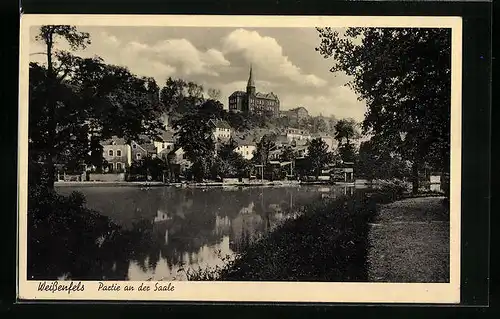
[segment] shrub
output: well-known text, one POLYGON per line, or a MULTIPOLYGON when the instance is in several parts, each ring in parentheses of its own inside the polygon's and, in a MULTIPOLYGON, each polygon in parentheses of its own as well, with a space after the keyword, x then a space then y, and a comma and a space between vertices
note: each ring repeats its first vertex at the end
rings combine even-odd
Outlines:
POLYGON ((99 249, 97 239, 108 234, 118 228, 109 219, 96 212, 84 207, 85 198, 81 193, 73 192, 67 197, 59 195, 55 191, 37 186, 29 187, 28 210, 28 278, 55 279, 63 273, 70 273, 76 275, 89 272, 99 255, 99 249))
MULTIPOLYGON (((351 197, 346 197, 334 200, 319 201, 304 207, 298 217, 290 219, 250 246, 227 267, 223 268, 218 279, 232 281, 260 280, 275 281, 366 281, 366 257, 368 246, 368 224, 375 212, 375 205, 371 200, 367 200, 361 193, 351 197)), ((202 275, 196 278, 202 280, 207 277, 202 275)))
POLYGON ((389 180, 379 180, 375 181, 375 183, 377 190, 376 194, 373 195, 376 201, 381 203, 385 203, 396 200, 402 198, 405 194, 409 193, 409 186, 405 181, 397 179, 393 179, 389 180))

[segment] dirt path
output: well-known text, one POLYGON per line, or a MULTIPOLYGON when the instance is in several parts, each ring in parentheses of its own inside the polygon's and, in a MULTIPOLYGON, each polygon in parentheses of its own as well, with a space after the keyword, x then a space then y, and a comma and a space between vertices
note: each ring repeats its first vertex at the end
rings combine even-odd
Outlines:
POLYGON ((444 197, 423 197, 402 200, 389 204, 381 206, 376 219, 371 226, 369 237, 370 246, 368 254, 368 273, 369 281, 380 282, 449 282, 449 217, 448 208, 442 204, 444 197))

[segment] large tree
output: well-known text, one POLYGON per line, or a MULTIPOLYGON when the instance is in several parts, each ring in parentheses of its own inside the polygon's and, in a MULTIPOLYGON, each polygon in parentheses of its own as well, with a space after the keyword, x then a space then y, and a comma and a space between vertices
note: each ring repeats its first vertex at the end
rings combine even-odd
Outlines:
POLYGON ((312 171, 314 171, 316 178, 320 175, 321 171, 325 166, 333 161, 333 157, 332 153, 328 151, 328 145, 320 138, 312 139, 308 147, 308 151, 306 159, 312 171))
POLYGON ((192 107, 199 105, 205 100, 204 95, 204 87, 194 82, 190 82, 180 79, 176 79, 169 77, 160 92, 160 99, 164 107, 167 114, 175 120, 180 118, 184 114, 190 112, 192 107))
POLYGON ((87 110, 88 121, 93 125, 92 135, 96 135, 102 138, 108 138, 114 135, 131 140, 138 140, 141 134, 153 138, 157 136, 160 129, 164 128, 160 118, 164 110, 159 100, 159 88, 153 78, 139 77, 131 73, 127 68, 106 64, 102 61, 84 59, 71 82, 82 101, 80 107, 87 110))
POLYGON ((292 146, 288 145, 284 147, 283 148, 280 155, 280 160, 284 162, 293 161, 297 156, 297 155, 292 146))
MULTIPOLYGON (((37 152, 40 156, 39 161, 43 161, 45 169, 46 177, 44 181, 49 189, 53 188, 55 177, 55 165, 59 151, 57 148, 58 124, 57 109, 68 105, 61 100, 61 91, 68 92, 63 84, 73 66, 74 56, 66 51, 57 50, 56 45, 60 39, 66 40, 72 50, 83 49, 91 43, 89 34, 84 32, 79 32, 76 27, 65 25, 46 25, 40 27, 36 40, 42 42, 45 47, 45 52, 43 52, 46 58, 46 65, 44 69, 36 68, 37 75, 41 77, 35 80, 35 84, 30 86, 30 89, 38 88, 39 90, 38 99, 30 95, 30 103, 35 99, 39 104, 35 106, 38 110, 34 114, 41 115, 44 126, 40 139, 44 152, 37 152)), ((66 92, 63 97, 68 97, 66 92)))
POLYGON ((335 63, 331 69, 332 72, 343 72, 351 78, 348 84, 368 106, 363 123, 363 130, 381 138, 389 149, 398 153, 412 162, 413 191, 418 191, 418 170, 424 164, 431 164, 435 170, 446 172, 449 168, 450 95, 451 91, 451 30, 444 28, 349 28, 343 33, 327 28, 317 28, 321 44, 315 49, 326 58, 333 58, 335 63))
POLYGON ((350 144, 355 139, 359 138, 358 124, 356 123, 354 119, 341 119, 336 123, 334 127, 335 131, 334 138, 338 141, 339 145, 342 144, 350 144))
POLYGON ((217 119, 219 114, 223 107, 220 102, 213 100, 208 100, 199 105, 189 106, 190 111, 186 113, 181 117, 173 121, 173 126, 178 131, 174 134, 178 139, 178 143, 183 149, 188 158, 193 164, 193 172, 197 180, 201 181, 207 171, 211 159, 213 159, 215 154, 215 141, 213 135, 213 126, 212 121, 217 119))
POLYGON ((214 100, 220 101, 222 94, 221 96, 221 91, 219 89, 209 88, 207 92, 208 98, 214 100))
POLYGON ((102 162, 102 151, 99 147, 99 141, 115 135, 129 139, 136 139, 140 134, 156 135, 162 126, 158 116, 163 111, 159 100, 159 88, 152 78, 140 78, 132 74, 125 68, 105 64, 99 57, 89 58, 82 58, 65 51, 58 50, 56 46, 58 39, 65 39, 72 49, 83 49, 91 42, 88 33, 82 33, 72 26, 41 26, 37 39, 45 44, 47 61, 43 64, 30 63, 30 88, 29 92, 30 104, 30 159, 35 163, 43 163, 45 176, 36 180, 35 183, 42 183, 50 189, 54 188, 55 164, 61 164, 68 169, 75 169, 84 162, 93 164, 102 162))
POLYGON ((248 176, 249 172, 249 161, 247 160, 240 154, 235 151, 237 144, 233 139, 231 139, 225 143, 221 143, 217 153, 217 157, 213 164, 212 169, 212 177, 240 177, 242 178, 248 176))
POLYGON ((276 149, 275 138, 274 136, 270 134, 265 134, 267 135, 263 135, 259 142, 257 144, 252 159, 253 162, 266 166, 269 162, 269 156, 271 151, 276 149))
POLYGON ((356 175, 369 179, 379 179, 404 178, 410 175, 409 169, 406 163, 402 160, 398 154, 391 153, 385 148, 378 147, 379 142, 375 139, 373 139, 362 142, 360 146, 359 151, 355 165, 356 175))

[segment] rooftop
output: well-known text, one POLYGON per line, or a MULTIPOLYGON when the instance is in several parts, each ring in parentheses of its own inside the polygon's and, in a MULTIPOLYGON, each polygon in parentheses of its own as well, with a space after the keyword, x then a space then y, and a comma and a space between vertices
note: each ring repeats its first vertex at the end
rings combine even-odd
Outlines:
POLYGON ((161 141, 166 142, 173 142, 174 140, 174 132, 173 132, 169 130, 163 130, 160 135, 161 141))
POLYGON ((138 144, 143 148, 149 153, 156 153, 157 151, 157 150, 154 144, 150 143, 145 143, 141 144, 138 144))
POLYGON ((248 136, 243 138, 241 137, 235 137, 234 140, 238 146, 256 146, 256 144, 252 137, 250 136, 248 136))
POLYGON ((229 125, 229 123, 223 120, 215 120, 217 121, 212 121, 212 122, 216 128, 222 128, 229 129, 233 128, 229 125))
POLYGON ((233 92, 230 96, 230 97, 237 96, 245 96, 246 94, 246 92, 242 91, 237 91, 233 92))
POLYGON ((272 100, 279 101, 279 99, 277 95, 272 92, 268 93, 257 92, 255 95, 257 98, 266 99, 272 100))
POLYGON ((112 138, 102 141, 101 140, 101 145, 125 145, 127 144, 125 139, 123 138, 119 138, 115 136, 112 137, 112 138))

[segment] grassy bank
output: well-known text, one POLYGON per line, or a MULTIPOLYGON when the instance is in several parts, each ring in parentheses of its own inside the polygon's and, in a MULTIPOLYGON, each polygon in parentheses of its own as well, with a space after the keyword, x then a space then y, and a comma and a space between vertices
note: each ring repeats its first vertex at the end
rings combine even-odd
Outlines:
POLYGON ((370 281, 381 282, 449 282, 449 206, 444 197, 415 197, 401 200, 381 206, 371 227, 369 236, 370 248, 368 256, 368 276, 370 281))
POLYGON ((367 277, 365 261, 367 252, 368 223, 375 211, 375 206, 361 196, 344 198, 333 201, 321 201, 305 207, 298 217, 285 223, 275 231, 270 233, 269 236, 258 242, 244 253, 232 266, 221 273, 221 280, 306 281, 366 281, 367 277))
MULTIPOLYGON (((380 214, 390 220, 396 217, 388 213, 387 208, 390 203, 408 215, 413 215, 412 206, 407 206, 407 201, 428 201, 427 197, 412 199, 403 199, 409 196, 401 187, 390 187, 372 191, 358 191, 352 196, 332 200, 328 199, 316 202, 302 208, 294 218, 286 221, 271 232, 252 244, 241 254, 234 259, 228 259, 225 267, 191 271, 187 273, 188 280, 256 281, 318 281, 359 282, 374 281, 380 273, 389 270, 374 260, 385 258, 383 254, 395 247, 394 256, 389 256, 385 259, 401 260, 406 255, 398 251, 397 239, 414 235, 401 236, 406 231, 416 235, 415 229, 407 229, 402 225, 394 234, 386 233, 383 240, 374 239, 372 226, 376 220, 380 221, 380 214)), ((421 273, 427 262, 440 261, 432 258, 424 258, 418 262, 419 254, 415 253, 409 260, 417 266, 409 267, 408 263, 399 265, 407 268, 400 271, 421 273)), ((439 240, 427 240, 424 235, 422 240, 427 242, 424 246, 437 245, 437 249, 429 250, 429 256, 442 246, 442 239, 447 237, 445 231, 439 240)), ((448 270, 440 264, 435 267, 431 266, 426 269, 448 270)), ((415 240, 408 240, 407 244, 415 243, 415 240)), ((446 220, 446 213, 440 217, 446 220)), ((394 277, 396 282, 402 277, 394 277)), ((437 197, 429 197, 434 199, 441 200, 437 197)), ((440 257, 446 256, 445 251, 440 257)))
POLYGON ((322 200, 303 207, 294 218, 288 220, 250 246, 234 260, 230 260, 224 268, 202 269, 188 273, 188 280, 258 281, 346 281, 361 282, 367 280, 367 267, 366 262, 368 250, 368 239, 369 223, 376 212, 376 205, 374 200, 365 196, 361 191, 352 196, 331 200, 322 200))

